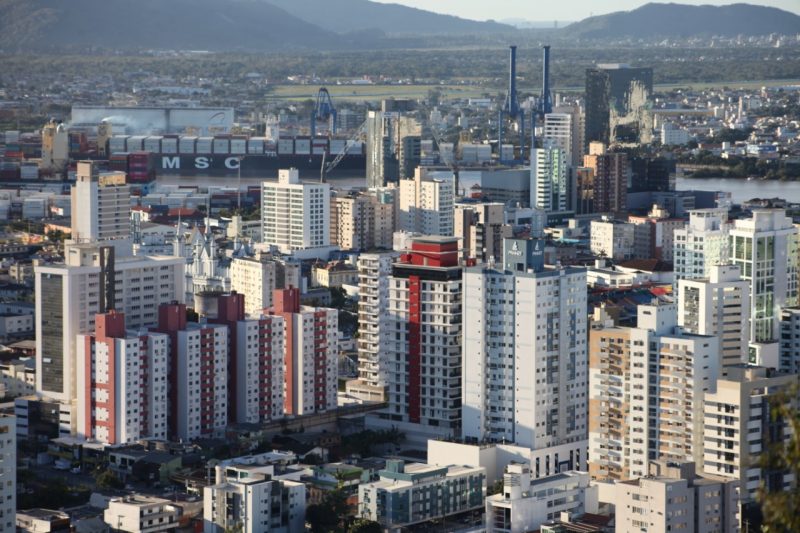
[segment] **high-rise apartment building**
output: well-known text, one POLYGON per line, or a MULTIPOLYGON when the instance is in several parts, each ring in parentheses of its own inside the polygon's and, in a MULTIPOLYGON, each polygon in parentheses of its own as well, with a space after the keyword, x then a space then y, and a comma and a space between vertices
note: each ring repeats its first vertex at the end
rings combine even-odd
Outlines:
POLYGON ((160 256, 156 257, 140 256, 116 257, 114 247, 90 243, 67 246, 65 263, 41 265, 35 268, 36 301, 37 393, 69 403, 77 399, 79 392, 76 386, 78 369, 76 339, 78 334, 89 334, 95 330, 95 315, 113 310, 125 313, 127 327, 135 330, 155 326, 158 321, 157 309, 160 304, 184 300, 184 276, 185 260, 179 257, 160 256))
POLYGON ((554 147, 536 148, 531 167, 531 196, 530 200, 531 206, 543 209, 549 213, 562 213, 573 208, 575 202, 573 196, 574 187, 571 182, 571 174, 567 158, 568 154, 562 148, 554 147))
POLYGON ((674 235, 674 269, 676 287, 680 280, 687 279, 710 278, 712 266, 725 264, 729 263, 729 238, 728 234, 730 227, 727 221, 727 208, 713 208, 694 210, 690 211, 688 224, 684 228, 675 230, 674 235))
POLYGON ((743 326, 749 323, 750 303, 749 282, 741 278, 738 267, 730 265, 712 265, 709 277, 697 279, 683 279, 678 282, 678 324, 685 333, 716 336, 719 340, 721 373, 725 373, 724 367, 742 364, 746 356, 749 338, 748 328, 743 326))
POLYGON ((123 173, 99 173, 93 162, 80 162, 78 168, 78 178, 72 189, 72 240, 66 245, 64 262, 60 264, 40 264, 35 267, 36 337, 36 390, 39 395, 62 402, 70 417, 70 432, 77 433, 76 403, 82 391, 78 386, 78 374, 85 370, 77 361, 84 348, 76 346, 78 335, 95 332, 95 316, 113 310, 124 313, 128 327, 134 330, 155 326, 158 320, 157 309, 161 303, 184 300, 184 281, 185 259, 178 257, 133 256, 130 235, 130 192, 123 173))
POLYGON ((392 425, 403 427, 404 431, 443 437, 458 437, 461 432, 461 395, 462 269, 458 263, 458 240, 453 237, 420 237, 412 239, 411 250, 394 263, 389 281, 388 318, 388 342, 383 352, 388 370, 388 409, 382 416, 392 425))
POLYGON ((567 164, 571 166, 573 162, 572 158, 573 154, 573 118, 571 114, 565 113, 549 113, 544 115, 543 135, 542 140, 544 147, 557 148, 565 153, 567 164))
POLYGON ((585 142, 599 141, 607 144, 618 140, 624 142, 649 142, 651 137, 646 118, 646 108, 653 91, 653 72, 651 68, 635 68, 622 64, 602 64, 586 70, 585 106, 586 112, 585 142))
POLYGON ((350 194, 336 197, 332 200, 331 209, 331 240, 332 244, 343 250, 364 251, 378 249, 390 249, 392 245, 392 239, 394 231, 394 203, 381 201, 386 196, 375 193, 367 194, 350 194))
POLYGON ((283 253, 293 253, 299 257, 326 257, 331 250, 329 229, 330 217, 330 185, 326 183, 302 183, 297 169, 281 169, 279 173, 278 182, 262 182, 262 243, 275 246, 283 253))
POLYGON ((412 177, 415 168, 420 164, 422 127, 416 119, 403 115, 398 111, 384 111, 369 111, 367 118, 367 142, 366 146, 367 164, 367 187, 371 189, 383 187, 392 182, 396 182, 400 179, 412 177))
POLYGON ((583 157, 583 167, 575 173, 578 175, 577 184, 579 188, 577 192, 582 213, 627 213, 627 203, 628 159, 626 154, 609 152, 604 144, 592 141, 589 145, 589 153, 583 157))
POLYGON ((389 362, 386 355, 389 343, 393 341, 388 326, 389 317, 388 309, 390 277, 392 272, 392 266, 398 254, 391 252, 377 254, 361 254, 358 259, 359 287, 359 300, 358 319, 359 323, 358 354, 358 379, 348 383, 348 393, 367 401, 385 401, 389 362))
POLYGON ((467 259, 473 259, 480 263, 484 263, 493 260, 502 261, 503 247, 503 239, 513 237, 513 226, 505 223, 505 204, 497 202, 467 202, 455 204, 454 215, 454 236, 461 239, 462 258, 467 259))
POLYGON ((266 310, 257 314, 246 314, 247 294, 229 293, 217 296, 217 315, 212 321, 227 326, 229 337, 227 368, 228 376, 228 404, 229 420, 241 423, 266 423, 283 417, 285 401, 284 388, 285 384, 284 363, 286 345, 285 338, 285 323, 282 316, 268 315, 266 310))
POLYGON ((328 411, 337 408, 338 364, 339 347, 338 342, 338 311, 334 309, 300 306, 300 289, 292 288, 281 290, 276 290, 273 296, 273 313, 283 318, 285 330, 284 336, 285 350, 284 360, 285 382, 284 411, 286 415, 300 415, 328 411))
POLYGON ((16 418, 12 416, 1 416, 0 421, 0 530, 10 532, 15 531, 16 525, 17 493, 17 455, 16 418))
POLYGON ((774 408, 771 402, 778 393, 790 391, 798 382, 798 375, 777 373, 768 368, 745 365, 729 368, 726 377, 718 380, 716 390, 704 394, 705 417, 703 430, 705 446, 702 465, 705 473, 738 480, 740 484, 740 502, 745 505, 755 500, 757 490, 763 485, 770 491, 781 491, 797 482, 789 471, 771 471, 763 469, 759 461, 769 446, 784 438, 790 431, 787 420, 774 416, 774 408))
POLYGON ((558 146, 569 153, 568 162, 573 169, 577 169, 582 163, 586 145, 584 140, 585 118, 584 109, 578 105, 562 105, 553 109, 553 113, 545 115, 544 132, 545 143, 549 137, 557 140, 558 146))
POLYGON ((158 331, 170 337, 170 367, 169 371, 170 419, 169 433, 172 437, 186 440, 220 436, 228 424, 228 370, 229 348, 228 327, 222 324, 188 322, 186 316, 186 305, 172 303, 159 306, 158 331))
POLYGON ((740 268, 742 278, 750 281, 750 347, 747 361, 777 369, 779 357, 780 309, 798 305, 798 231, 783 209, 755 210, 751 219, 737 219, 730 231, 730 262, 740 268))
POLYGON ((658 459, 702 462, 703 444, 703 393, 713 391, 718 374, 718 341, 716 337, 684 334, 676 330, 677 316, 675 304, 657 304, 638 307, 638 322, 635 328, 614 326, 598 309, 598 319, 590 332, 589 361, 589 472, 594 479, 621 480, 647 476, 649 461, 658 459))
POLYGON ((231 290, 240 294, 246 295, 245 302, 245 314, 257 317, 272 306, 272 294, 274 290, 292 287, 300 287, 301 279, 300 266, 299 262, 287 261, 280 258, 274 258, 266 254, 257 253, 255 257, 237 257, 232 259, 230 268, 231 290))
POLYGON ((71 240, 76 243, 103 242, 115 247, 118 255, 132 255, 132 243, 130 239, 131 209, 130 187, 126 182, 125 172, 100 172, 93 161, 82 161, 77 164, 76 181, 71 190, 71 240))
POLYGON ((399 182, 399 198, 398 231, 428 235, 449 236, 454 234, 454 179, 450 177, 445 179, 435 178, 429 175, 425 169, 418 168, 413 179, 404 179, 399 182))
POLYGON ((463 367, 462 423, 464 440, 476 442, 504 442, 535 449, 551 447, 585 440, 588 426, 586 389, 588 385, 586 271, 578 268, 544 268, 544 241, 504 239, 504 260, 497 270, 480 266, 465 269, 463 279, 463 367))
POLYGON ((778 370, 784 372, 794 374, 800 374, 800 307, 793 307, 789 308, 782 308, 781 313, 780 357, 779 359, 778 370))
POLYGON ((167 440, 167 435, 169 338, 163 334, 146 332, 127 332, 123 313, 112 312, 97 315, 94 335, 78 335, 78 346, 82 349, 77 361, 81 369, 78 373, 77 434, 84 438, 112 445, 129 443, 144 439, 167 440))

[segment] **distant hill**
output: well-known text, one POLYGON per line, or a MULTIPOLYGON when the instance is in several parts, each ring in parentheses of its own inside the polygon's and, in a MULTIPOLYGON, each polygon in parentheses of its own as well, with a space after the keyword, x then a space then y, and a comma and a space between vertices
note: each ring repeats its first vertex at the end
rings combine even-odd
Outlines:
POLYGON ((294 16, 279 7, 259 0, 0 0, 0 48, 11 50, 61 49, 95 47, 111 49, 168 49, 235 50, 241 49, 264 50, 305 47, 337 47, 344 43, 340 36, 294 16))
POLYGON ((628 37, 637 38, 650 38, 655 37, 678 38, 712 36, 765 35, 772 33, 792 34, 800 32, 800 16, 776 8, 746 4, 736 4, 721 6, 702 5, 698 6, 670 3, 650 3, 631 11, 619 12, 588 18, 570 25, 562 30, 562 35, 581 38, 608 39, 628 37))
POLYGON ((507 31, 515 29, 512 26, 491 21, 475 21, 454 16, 438 14, 397 4, 388 4, 364 0, 266 0, 294 15, 327 30, 342 33, 357 32, 367 30, 379 30, 387 34, 466 34, 507 31))
POLYGON ((499 23, 473 21, 393 4, 385 4, 362 0, 0 0, 0 49, 14 51, 108 49, 151 49, 244 50, 263 51, 287 49, 329 49, 382 47, 403 42, 384 38, 388 34, 472 34, 482 32, 514 31, 513 27, 499 23))

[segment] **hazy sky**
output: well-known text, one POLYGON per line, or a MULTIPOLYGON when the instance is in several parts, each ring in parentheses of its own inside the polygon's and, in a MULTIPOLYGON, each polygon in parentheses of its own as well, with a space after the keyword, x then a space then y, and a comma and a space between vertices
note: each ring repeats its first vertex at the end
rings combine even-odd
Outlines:
MULTIPOLYGON (((508 0, 374 0, 384 3, 397 3, 441 13, 451 14, 475 20, 517 18, 534 21, 548 21, 552 20, 573 21, 588 17, 593 14, 597 15, 616 11, 633 9, 648 2, 644 0, 570 0, 562 1, 508 0)), ((748 3, 772 6, 800 14, 800 0, 740 0, 748 3)), ((725 5, 735 2, 715 0, 681 0, 680 3, 725 5)))

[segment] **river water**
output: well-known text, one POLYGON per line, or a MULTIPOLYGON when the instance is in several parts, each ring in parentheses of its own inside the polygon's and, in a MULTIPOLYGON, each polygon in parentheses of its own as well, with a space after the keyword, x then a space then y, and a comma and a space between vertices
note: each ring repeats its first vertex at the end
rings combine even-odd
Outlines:
POLYGON ((800 203, 800 182, 796 181, 758 180, 749 181, 745 179, 715 178, 676 178, 676 190, 694 190, 723 191, 732 193, 732 199, 734 203, 740 203, 755 198, 781 198, 793 203, 800 203))

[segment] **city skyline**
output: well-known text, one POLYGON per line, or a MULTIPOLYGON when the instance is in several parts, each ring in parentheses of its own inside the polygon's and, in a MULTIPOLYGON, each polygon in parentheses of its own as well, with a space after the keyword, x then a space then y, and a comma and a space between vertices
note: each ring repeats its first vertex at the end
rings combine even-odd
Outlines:
MULTIPOLYGON (((650 3, 645 0, 617 0, 600 5, 589 0, 574 0, 568 3, 542 4, 533 5, 525 0, 503 0, 490 4, 477 0, 439 0, 434 4, 426 0, 373 0, 380 3, 398 4, 442 14, 452 15, 475 20, 492 20, 501 21, 513 19, 536 23, 555 21, 564 22, 575 22, 593 16, 603 15, 619 11, 629 11, 650 3)), ((800 6, 793 0, 761 0, 763 1, 746 2, 747 4, 778 8, 800 15, 800 6)), ((738 3, 715 0, 688 0, 679 3, 698 6, 703 5, 723 6, 738 3)))

